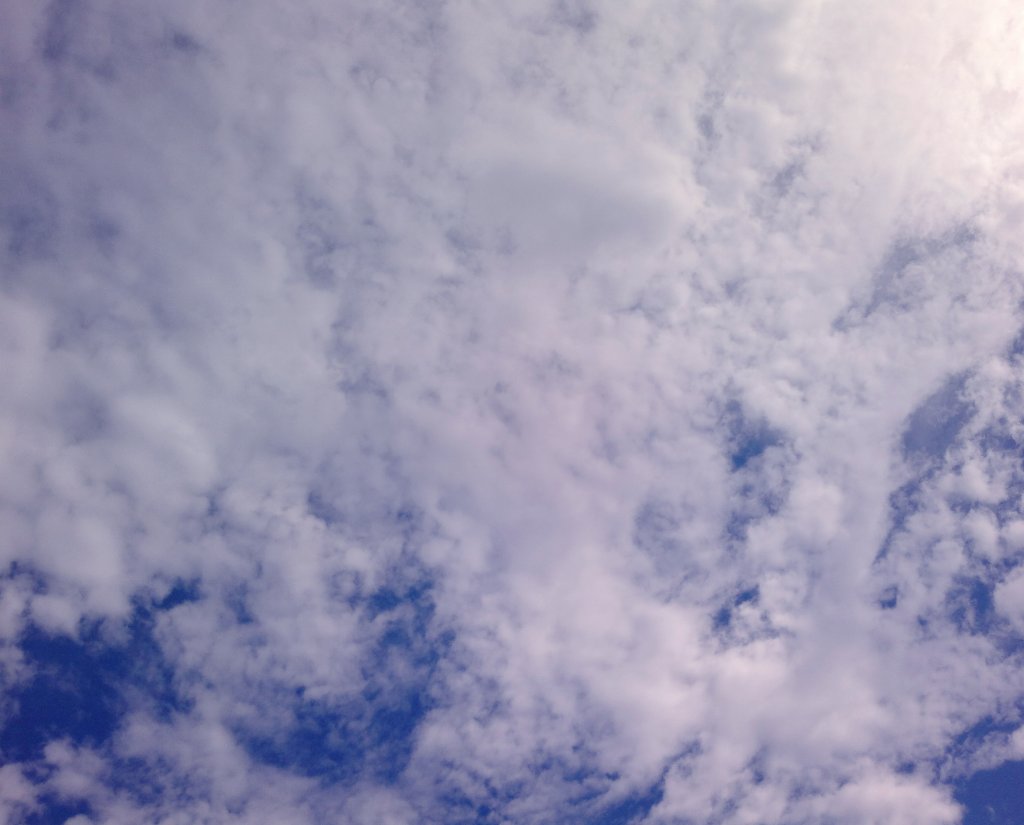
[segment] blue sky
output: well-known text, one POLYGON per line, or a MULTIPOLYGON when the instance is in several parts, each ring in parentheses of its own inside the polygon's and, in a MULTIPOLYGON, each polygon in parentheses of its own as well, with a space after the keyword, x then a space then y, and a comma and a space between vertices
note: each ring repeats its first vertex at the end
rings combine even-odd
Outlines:
POLYGON ((836 4, 791 0, 666 4, 533 0, 509 5, 435 2, 125 2, 118 0, 12 1, 0 8, 0 820, 17 824, 276 823, 695 825, 1011 825, 1024 807, 1024 385, 1020 21, 1011 0, 836 4))

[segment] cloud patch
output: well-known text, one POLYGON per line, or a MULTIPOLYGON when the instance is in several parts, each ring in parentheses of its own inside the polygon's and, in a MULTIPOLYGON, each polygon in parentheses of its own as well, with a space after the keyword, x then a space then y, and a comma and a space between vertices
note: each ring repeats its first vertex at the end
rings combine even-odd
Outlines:
POLYGON ((956 823, 1010 806, 1001 794, 1019 763, 1024 544, 1020 242, 1020 66, 1012 5, 863 4, 854 9, 793 2, 669 7, 534 1, 509 9, 406 2, 216 5, 61 1, 0 10, 0 362, 6 391, 0 395, 0 813, 12 822, 485 822, 956 823))

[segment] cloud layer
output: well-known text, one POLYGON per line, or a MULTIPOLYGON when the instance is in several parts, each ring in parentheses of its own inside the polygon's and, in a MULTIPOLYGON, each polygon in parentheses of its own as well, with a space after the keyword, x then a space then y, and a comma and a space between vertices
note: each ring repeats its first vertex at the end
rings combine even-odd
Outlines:
POLYGON ((952 787, 960 778, 1023 756, 1024 634, 1021 281, 1023 74, 1014 4, 749 2, 688 4, 552 3, 125 3, 115 0, 11 2, 0 13, 2 288, 0 295, 0 535, 1 809, 10 821, 209 823, 959 823, 952 787))

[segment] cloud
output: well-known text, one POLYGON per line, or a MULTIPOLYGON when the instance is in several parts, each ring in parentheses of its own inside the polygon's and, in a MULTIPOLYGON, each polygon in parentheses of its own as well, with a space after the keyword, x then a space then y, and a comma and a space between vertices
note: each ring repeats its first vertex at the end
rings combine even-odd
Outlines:
POLYGON ((953 783, 1019 755, 1021 486, 1020 207, 1020 72, 1011 4, 861 4, 855 10, 794 1, 686 7, 564 2, 497 7, 397 2, 163 6, 81 0, 0 10, 0 96, 6 125, 0 164, 0 357, 6 390, 0 400, 0 682, 0 806, 11 821, 180 822, 959 822, 953 783))

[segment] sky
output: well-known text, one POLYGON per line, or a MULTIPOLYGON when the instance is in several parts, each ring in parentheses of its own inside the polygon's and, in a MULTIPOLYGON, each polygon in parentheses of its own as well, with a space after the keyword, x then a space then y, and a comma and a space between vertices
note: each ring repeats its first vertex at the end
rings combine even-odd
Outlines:
POLYGON ((256 824, 277 825, 1019 825, 1024 804, 1024 153, 1024 19, 1015 0, 585 2, 581 0, 250 0, 9 0, 0 9, 0 820, 16 825, 256 824))

